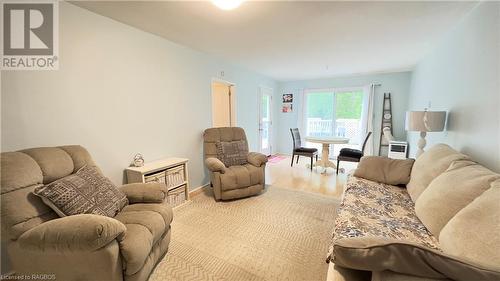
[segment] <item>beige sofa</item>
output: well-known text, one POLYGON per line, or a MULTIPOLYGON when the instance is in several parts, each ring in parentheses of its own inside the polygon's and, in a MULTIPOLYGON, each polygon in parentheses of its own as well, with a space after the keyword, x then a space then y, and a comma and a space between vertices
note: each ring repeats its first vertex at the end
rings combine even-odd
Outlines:
POLYGON ((330 251, 327 259, 330 263, 329 280, 340 281, 429 281, 433 280, 478 281, 500 281, 500 174, 495 173, 474 162, 468 157, 443 144, 439 144, 431 148, 417 159, 410 169, 400 167, 409 163, 374 157, 362 159, 354 175, 349 178, 338 213, 330 251), (386 182, 404 182, 406 178, 410 179, 405 187, 391 185, 386 182))
POLYGON ((85 165, 96 166, 89 154, 82 146, 34 148, 16 152, 1 153, 1 204, 2 242, 7 244, 8 253, 14 272, 18 275, 28 275, 31 280, 107 280, 147 280, 154 267, 166 253, 170 241, 172 214, 171 208, 161 203, 165 197, 166 187, 159 184, 134 184, 126 185, 121 188, 126 195, 130 204, 124 207, 115 218, 89 214, 74 215, 61 218, 38 197, 32 193, 35 188, 72 174, 85 165))
POLYGON ((265 188, 265 168, 267 161, 267 157, 260 153, 253 152, 245 153, 245 164, 241 165, 226 166, 218 157, 217 148, 217 143, 224 142, 243 142, 244 150, 248 152, 248 145, 246 135, 243 129, 238 127, 223 127, 219 128, 212 128, 205 130, 203 137, 204 139, 204 147, 205 163, 210 172, 215 200, 227 200, 241 198, 258 194, 265 188))

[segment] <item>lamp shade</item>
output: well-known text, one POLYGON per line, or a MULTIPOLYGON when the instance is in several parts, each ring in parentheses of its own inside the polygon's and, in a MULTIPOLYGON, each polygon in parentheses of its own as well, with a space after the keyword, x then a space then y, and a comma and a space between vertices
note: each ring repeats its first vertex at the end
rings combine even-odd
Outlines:
POLYGON ((406 120, 405 129, 408 131, 433 132, 443 131, 445 126, 446 116, 446 111, 407 111, 406 114, 406 120))

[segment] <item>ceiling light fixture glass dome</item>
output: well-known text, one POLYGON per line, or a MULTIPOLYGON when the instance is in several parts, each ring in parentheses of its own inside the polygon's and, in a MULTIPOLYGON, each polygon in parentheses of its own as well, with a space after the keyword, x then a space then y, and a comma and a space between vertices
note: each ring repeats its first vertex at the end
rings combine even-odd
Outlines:
POLYGON ((211 2, 216 6, 221 9, 224 10, 231 10, 236 8, 244 1, 242 0, 212 0, 211 2))

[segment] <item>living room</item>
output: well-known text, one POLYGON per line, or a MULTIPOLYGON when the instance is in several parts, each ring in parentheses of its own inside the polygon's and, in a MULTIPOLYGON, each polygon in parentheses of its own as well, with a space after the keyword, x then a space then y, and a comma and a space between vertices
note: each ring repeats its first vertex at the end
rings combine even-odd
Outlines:
POLYGON ((2 236, 1 279, 62 280, 204 280, 217 279, 252 280, 500 280, 500 210, 498 206, 500 183, 500 10, 499 2, 364 2, 306 1, 280 2, 223 0, 205 1, 44 1, 3 1, 1 96, 1 188, 2 236), (477 231, 461 231, 459 225, 469 213, 477 231), (96 189, 96 181, 108 193, 85 194, 73 187, 96 189), (378 219, 386 221, 375 228, 364 225, 378 219), (384 252, 354 252, 382 246, 384 252), (367 210, 381 217, 362 220, 367 210), (111 203, 105 209, 94 205, 97 201, 111 203), (70 193, 52 192, 63 185, 70 193), (406 232, 408 225, 423 232, 406 232), (459 198, 450 193, 451 181, 459 198), (439 193, 427 191, 439 185, 439 193), (75 208, 79 199, 87 202, 75 208))

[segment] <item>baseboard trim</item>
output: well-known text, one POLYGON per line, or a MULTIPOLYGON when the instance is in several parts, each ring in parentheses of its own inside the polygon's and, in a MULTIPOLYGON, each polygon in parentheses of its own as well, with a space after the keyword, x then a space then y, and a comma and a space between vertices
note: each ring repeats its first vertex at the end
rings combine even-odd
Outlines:
POLYGON ((199 194, 203 192, 203 189, 209 187, 210 185, 210 183, 209 183, 202 185, 190 191, 189 192, 189 198, 190 198, 199 194))

